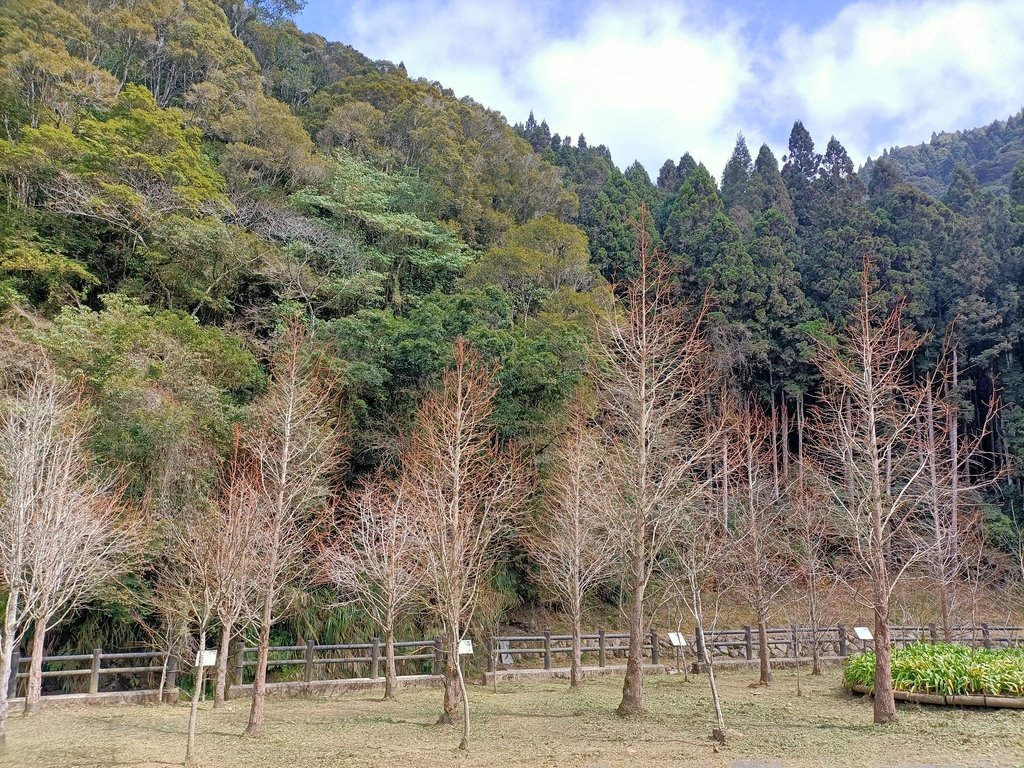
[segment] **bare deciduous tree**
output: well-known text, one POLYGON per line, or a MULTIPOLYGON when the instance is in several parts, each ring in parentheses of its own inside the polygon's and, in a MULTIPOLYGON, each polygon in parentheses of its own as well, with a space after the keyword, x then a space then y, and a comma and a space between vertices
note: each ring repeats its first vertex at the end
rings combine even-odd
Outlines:
MULTIPOLYGON (((0 678, 10 674, 11 655, 31 622, 34 631, 25 712, 35 713, 40 705, 42 665, 46 632, 129 569, 142 548, 142 521, 126 513, 118 485, 95 475, 87 446, 88 426, 76 387, 58 380, 44 363, 19 376, 0 409, 0 582, 8 593, 0 649, 0 678)), ((0 688, 0 744, 5 732, 7 702, 5 685, 0 688)))
POLYGON ((893 591, 900 576, 924 553, 912 544, 913 528, 923 509, 926 490, 921 482, 927 468, 920 421, 926 391, 911 380, 910 364, 923 339, 903 323, 899 308, 878 324, 867 268, 862 277, 862 294, 855 318, 836 346, 821 344, 816 358, 824 383, 817 424, 817 443, 830 484, 833 501, 842 512, 855 566, 866 579, 870 593, 868 601, 874 613, 875 659, 874 723, 882 724, 896 719, 891 670, 890 611, 893 591))
POLYGON ((217 541, 218 549, 214 572, 217 581, 215 613, 220 627, 220 635, 214 697, 214 708, 223 707, 226 697, 228 665, 232 640, 242 628, 255 624, 261 607, 260 599, 265 589, 265 528, 261 525, 260 490, 252 460, 240 451, 239 440, 236 436, 235 454, 222 477, 220 492, 216 502, 217 541))
POLYGON ((542 584, 558 597, 572 624, 572 654, 570 670, 570 686, 577 689, 582 683, 582 615, 586 594, 612 574, 617 555, 617 544, 608 532, 609 503, 614 503, 614 490, 608 486, 607 471, 597 438, 589 426, 589 418, 582 400, 577 398, 570 404, 567 428, 554 447, 551 473, 544 485, 545 504, 541 514, 532 523, 526 539, 527 545, 543 576, 542 584))
POLYGON ((297 320, 289 323, 279 339, 271 365, 271 385, 256 407, 255 428, 245 435, 245 447, 255 461, 260 493, 259 508, 264 548, 264 577, 259 624, 258 657, 247 734, 256 734, 263 728, 271 625, 284 608, 280 603, 286 586, 301 575, 311 533, 328 519, 329 477, 339 464, 342 456, 338 432, 333 422, 330 391, 323 383, 317 354, 310 348, 304 327, 297 320))
POLYGON ((494 371, 483 364, 462 338, 455 343, 453 364, 444 374, 439 391, 427 397, 417 409, 416 425, 403 460, 409 504, 419 512, 416 522, 428 589, 428 604, 442 625, 446 658, 444 708, 440 723, 454 723, 461 702, 463 729, 460 750, 469 748, 469 707, 459 652, 460 635, 470 625, 483 579, 493 563, 499 538, 510 530, 527 490, 521 458, 514 449, 499 446, 491 421, 496 387, 494 371))
MULTIPOLYGON (((680 537, 670 546, 672 577, 671 583, 674 595, 686 608, 694 620, 697 634, 702 644, 709 631, 713 636, 718 613, 719 586, 716 582, 714 566, 724 559, 727 535, 715 510, 717 504, 709 503, 703 508, 693 506, 683 514, 677 529, 680 537), (704 599, 706 594, 714 594, 714 603, 709 607, 704 599)), ((712 738, 723 745, 727 740, 727 731, 714 671, 714 649, 705 646, 704 662, 715 718, 712 738)))
POLYGON ((351 497, 349 504, 351 515, 350 524, 340 531, 335 541, 322 555, 322 570, 325 578, 364 610, 385 639, 385 700, 392 700, 396 697, 398 682, 395 652, 395 630, 401 611, 409 606, 418 590, 422 589, 423 569, 415 541, 416 529, 411 520, 407 497, 402 483, 379 473, 366 481, 351 497))
POLYGON ((727 553, 729 579, 735 587, 735 591, 754 613, 757 622, 760 669, 759 685, 769 685, 772 680, 770 652, 768 645, 768 625, 776 600, 794 580, 793 555, 786 526, 789 522, 788 502, 773 474, 773 462, 770 450, 771 424, 749 403, 732 420, 735 464, 730 525, 732 540, 727 553))
POLYGON ((639 271, 620 304, 613 307, 599 327, 600 357, 595 374, 603 445, 609 456, 608 468, 616 488, 617 514, 610 517, 610 531, 623 548, 622 567, 630 646, 619 714, 625 716, 642 712, 643 642, 650 616, 646 600, 665 547, 676 538, 683 510, 700 496, 707 480, 705 472, 708 456, 719 447, 718 429, 709 426, 709 396, 715 388, 715 375, 708 361, 709 347, 704 331, 706 304, 693 313, 676 304, 670 272, 662 255, 651 250, 644 221, 637 229, 639 271))

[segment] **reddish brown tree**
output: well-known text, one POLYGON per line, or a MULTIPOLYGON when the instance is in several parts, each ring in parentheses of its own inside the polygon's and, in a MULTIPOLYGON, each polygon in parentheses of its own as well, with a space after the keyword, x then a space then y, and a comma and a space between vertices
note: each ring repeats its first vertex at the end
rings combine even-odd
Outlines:
POLYGON ((350 523, 339 531, 334 541, 322 555, 322 570, 326 581, 339 589, 344 597, 363 609, 385 639, 385 701, 397 698, 398 682, 395 649, 395 630, 402 611, 407 609, 423 585, 424 568, 416 546, 416 529, 403 483, 378 472, 352 494, 347 505, 350 523))
POLYGON ((618 551, 617 542, 610 536, 608 520, 615 494, 608 482, 607 459, 602 452, 584 403, 578 397, 570 404, 566 430, 553 447, 550 474, 544 482, 544 505, 542 513, 533 520, 526 538, 528 549, 539 566, 542 577, 541 584, 558 597, 572 624, 572 654, 570 668, 570 686, 577 689, 582 683, 582 617, 585 597, 594 587, 612 574, 618 551))
POLYGON ((502 535, 511 531, 528 489, 522 461, 516 450, 500 445, 491 420, 497 388, 494 369, 485 366, 462 338, 455 343, 452 366, 444 374, 439 391, 427 397, 417 409, 416 424, 402 462, 410 508, 417 510, 416 535, 426 572, 427 602, 442 626, 446 659, 443 713, 439 723, 454 723, 461 703, 463 728, 460 749, 469 748, 469 707, 458 644, 472 619, 484 576, 491 569, 502 535))
POLYGON ((331 475, 337 470, 343 456, 339 433, 333 417, 332 395, 320 365, 320 357, 299 321, 291 321, 279 337, 271 362, 271 384, 257 405, 253 429, 246 434, 244 448, 253 458, 258 480, 260 535, 265 547, 258 646, 258 656, 247 734, 257 734, 263 726, 271 626, 284 608, 282 601, 286 586, 308 572, 304 567, 310 551, 310 536, 330 520, 329 503, 331 475))
POLYGON ((890 606, 897 579, 925 553, 913 544, 916 524, 924 510, 927 489, 923 481, 927 470, 926 449, 921 420, 926 395, 925 388, 912 381, 910 364, 923 339, 903 322, 899 308, 879 323, 879 307, 872 297, 867 268, 862 277, 862 295, 853 321, 836 345, 821 344, 816 359, 824 383, 816 427, 816 441, 836 506, 841 509, 855 567, 869 586, 869 603, 874 615, 874 642, 876 654, 874 705, 874 723, 887 723, 896 719, 891 668, 890 606))

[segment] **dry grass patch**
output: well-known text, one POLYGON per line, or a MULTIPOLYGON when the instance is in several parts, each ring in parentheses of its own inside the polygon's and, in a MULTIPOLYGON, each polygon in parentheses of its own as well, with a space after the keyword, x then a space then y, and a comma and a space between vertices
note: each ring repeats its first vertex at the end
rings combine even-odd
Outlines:
MULTIPOLYGON (((771 689, 749 688, 756 671, 730 671, 720 675, 728 727, 742 734, 718 754, 708 736, 712 727, 709 698, 704 678, 648 677, 646 683, 647 716, 624 722, 612 712, 620 697, 621 679, 591 679, 580 694, 569 691, 564 681, 502 683, 497 693, 476 685, 470 691, 474 717, 473 740, 469 754, 459 754, 457 729, 433 726, 441 706, 441 690, 409 689, 396 702, 384 703, 365 693, 330 699, 269 700, 266 732, 258 738, 241 738, 248 712, 248 701, 231 702, 226 709, 202 711, 197 750, 201 765, 218 768, 294 768, 384 766, 431 768, 515 766, 659 766, 726 767, 755 761, 784 766, 1011 766, 1024 764, 1024 712, 964 710, 899 705, 899 723, 881 729, 871 725, 871 705, 841 690, 838 670, 829 670, 823 679, 803 678, 803 696, 797 698, 792 671, 780 671, 771 689)), ((135 706, 103 708, 83 707, 12 720, 4 766, 180 766, 184 753, 187 707, 135 706)))

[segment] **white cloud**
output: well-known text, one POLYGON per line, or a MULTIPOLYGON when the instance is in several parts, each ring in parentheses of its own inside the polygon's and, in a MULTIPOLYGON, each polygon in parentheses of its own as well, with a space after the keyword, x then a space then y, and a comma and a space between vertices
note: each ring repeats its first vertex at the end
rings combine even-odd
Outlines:
POLYGON ((857 160, 895 144, 919 143, 935 131, 969 127, 1017 112, 1024 102, 1021 74, 1024 69, 1024 47, 1021 43, 1024 26, 1024 1, 1003 0, 992 2, 968 1, 942 3, 922 2, 898 4, 857 3, 844 8, 830 24, 811 32, 790 28, 781 35, 777 44, 778 61, 770 88, 776 118, 802 118, 821 145, 830 134, 836 134, 857 160))
POLYGON ((543 7, 506 0, 485 3, 455 0, 441 4, 393 1, 385 3, 357 3, 351 8, 350 43, 371 57, 404 61, 412 77, 425 76, 504 113, 511 122, 523 121, 531 109, 555 131, 575 137, 584 132, 591 144, 605 143, 622 167, 639 158, 653 176, 665 159, 690 151, 718 174, 742 125, 737 113, 743 87, 751 80, 750 63, 739 32, 731 25, 715 28, 677 5, 630 7, 619 2, 589 7, 576 34, 568 38, 552 6, 543 7))
POLYGON ((816 28, 790 27, 777 34, 771 31, 784 9, 729 0, 724 7, 705 0, 658 0, 655 4, 614 0, 586 4, 563 0, 524 2, 520 0, 357 0, 350 4, 338 4, 332 21, 327 1, 319 5, 320 32, 351 44, 369 56, 405 62, 411 76, 434 80, 503 113, 512 122, 524 120, 530 110, 563 135, 585 134, 590 144, 606 143, 620 167, 638 158, 654 176, 664 160, 688 151, 719 175, 739 131, 746 133, 752 154, 763 139, 782 150, 794 119, 802 119, 822 149, 832 133, 842 141, 857 163, 886 146, 926 141, 932 131, 972 127, 1015 112, 1024 104, 1024 43, 1024 0, 913 0, 909 2, 855 2, 816 28))

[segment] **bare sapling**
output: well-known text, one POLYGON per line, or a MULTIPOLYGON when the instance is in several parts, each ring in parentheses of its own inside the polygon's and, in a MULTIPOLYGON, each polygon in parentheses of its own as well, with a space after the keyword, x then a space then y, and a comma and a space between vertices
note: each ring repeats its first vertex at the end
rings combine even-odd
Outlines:
POLYGON ((647 600, 666 547, 677 538, 683 508, 701 495, 708 480, 705 470, 708 457, 720 447, 719 432, 708 424, 708 399, 717 386, 704 327, 706 304, 693 311, 676 303, 672 274, 663 255, 651 249, 644 220, 637 229, 639 273, 599 326, 599 352, 594 375, 602 446, 608 457, 608 473, 614 487, 615 514, 609 516, 609 533, 621 544, 619 568, 623 584, 624 608, 630 636, 622 699, 616 711, 623 717, 643 711, 643 645, 651 614, 647 600))
POLYGON ((794 581, 793 553, 787 528, 791 514, 788 496, 781 493, 773 472, 773 460, 770 443, 772 431, 770 423, 754 405, 750 404, 738 410, 731 422, 734 461, 730 529, 731 541, 727 551, 728 578, 736 593, 753 612, 757 622, 759 658, 759 685, 766 686, 773 681, 768 635, 768 625, 779 597, 794 581))
MULTIPOLYGON (((44 363, 16 378, 0 408, 0 581, 7 594, 1 641, 0 675, 10 674, 11 655, 31 624, 33 637, 25 713, 32 714, 39 710, 46 632, 103 590, 115 586, 119 577, 132 568, 143 548, 142 519, 129 513, 117 482, 97 475, 87 444, 89 428, 78 388, 59 380, 44 363)), ((5 734, 7 702, 6 685, 0 689, 0 744, 5 734)))
POLYGON ((584 601, 590 591, 612 574, 618 553, 617 543, 609 533, 608 517, 615 502, 614 489, 609 487, 606 460, 582 400, 578 396, 570 405, 566 429, 553 448, 550 474, 544 482, 544 504, 540 513, 531 523, 526 540, 529 551, 540 569, 541 584, 559 599, 572 624, 572 654, 570 668, 570 688, 579 688, 582 682, 582 626, 584 601))
POLYGON ((911 363, 923 339, 903 322, 900 307, 879 323, 879 304, 872 298, 867 266, 861 279, 862 296, 853 321, 835 346, 820 344, 816 359, 824 384, 815 426, 816 445, 835 506, 840 510, 855 569, 868 585, 868 603, 874 615, 875 660, 874 723, 883 724, 896 720, 891 669, 890 613, 894 588, 902 574, 925 555, 914 529, 926 507, 926 451, 921 419, 926 390, 911 379, 911 363))
POLYGON ((350 495, 346 508, 349 524, 340 530, 320 558, 324 580, 339 589, 345 599, 359 605, 385 640, 385 700, 393 700, 397 697, 398 681, 395 647, 396 624, 404 611, 408 610, 423 582, 423 568, 415 542, 416 532, 403 483, 380 472, 369 479, 350 495))
POLYGON ((709 504, 706 509, 694 508, 685 515, 679 529, 680 537, 671 549, 670 561, 674 596, 685 608, 693 619, 700 646, 705 648, 703 661, 712 701, 714 720, 711 738, 723 746, 728 741, 728 733, 715 676, 713 647, 708 647, 705 639, 714 632, 718 614, 718 584, 714 567, 726 557, 727 535, 714 508, 718 506, 709 504), (714 595, 712 604, 708 605, 704 596, 714 595))
POLYGON ((264 544, 262 591, 258 624, 258 655, 247 734, 254 735, 262 730, 265 713, 267 670, 272 625, 286 607, 283 602, 287 587, 298 582, 308 569, 304 568, 311 552, 310 537, 332 519, 329 507, 330 479, 343 459, 340 438, 335 422, 331 390, 324 380, 319 357, 300 321, 292 320, 279 337, 271 361, 271 384, 256 406, 253 427, 244 437, 244 448, 252 457, 258 478, 260 498, 258 505, 262 540, 264 544))
POLYGON ((261 517, 259 484, 252 458, 240 452, 239 433, 233 458, 223 474, 219 494, 215 502, 217 530, 216 535, 219 551, 214 564, 217 581, 215 617, 220 628, 213 704, 215 708, 223 707, 228 696, 227 675, 232 641, 243 628, 254 625, 261 606, 260 597, 265 587, 263 526, 261 517))
POLYGON ((165 533, 164 560, 156 590, 156 599, 159 610, 164 614, 169 624, 183 631, 183 660, 187 665, 191 652, 195 653, 194 678, 187 730, 185 764, 190 765, 196 763, 196 737, 200 697, 203 689, 205 668, 203 664, 208 633, 221 598, 220 591, 224 582, 218 573, 220 561, 224 555, 219 538, 219 520, 215 509, 202 507, 185 512, 184 519, 164 520, 165 533))
POLYGON ((416 424, 402 462, 410 508, 417 510, 416 532, 425 569, 426 601, 442 627, 445 657, 444 706, 439 723, 454 723, 462 711, 462 736, 459 749, 468 749, 470 729, 469 706, 459 650, 462 634, 471 623, 483 583, 494 562, 503 536, 511 531, 528 489, 520 455, 512 448, 500 445, 491 420, 497 388, 494 370, 484 365, 462 338, 455 343, 452 366, 444 373, 439 390, 426 398, 417 409, 416 424))
POLYGON ((974 605, 970 565, 980 556, 981 535, 981 490, 1002 480, 1005 471, 978 472, 977 468, 985 464, 999 465, 984 453, 983 446, 997 411, 995 399, 983 404, 983 421, 977 430, 969 432, 960 428, 960 409, 957 402, 959 371, 954 367, 958 358, 954 350, 944 354, 925 384, 922 420, 924 427, 923 451, 926 466, 928 521, 920 547, 930 549, 925 565, 926 578, 938 596, 940 624, 944 641, 952 642, 954 623, 963 618, 964 608, 972 609, 974 605))
POLYGON ((818 468, 805 459, 800 460, 796 479, 789 488, 792 512, 790 528, 793 534, 796 575, 803 588, 803 595, 810 634, 811 676, 822 675, 820 645, 821 627, 827 622, 829 598, 836 584, 829 561, 829 547, 837 541, 839 535, 833 517, 832 500, 822 482, 822 475, 818 468))

